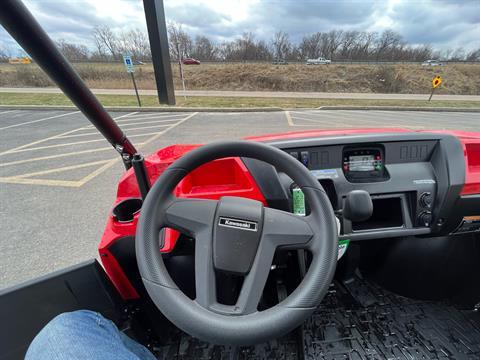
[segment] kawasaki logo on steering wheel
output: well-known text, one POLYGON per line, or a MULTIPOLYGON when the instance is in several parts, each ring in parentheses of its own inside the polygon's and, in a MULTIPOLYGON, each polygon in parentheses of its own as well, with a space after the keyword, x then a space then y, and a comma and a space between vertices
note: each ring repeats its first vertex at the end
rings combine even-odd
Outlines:
POLYGON ((257 232, 257 224, 258 223, 244 220, 233 219, 231 218, 220 217, 219 220, 219 226, 221 226, 239 229, 244 230, 253 231, 257 232))

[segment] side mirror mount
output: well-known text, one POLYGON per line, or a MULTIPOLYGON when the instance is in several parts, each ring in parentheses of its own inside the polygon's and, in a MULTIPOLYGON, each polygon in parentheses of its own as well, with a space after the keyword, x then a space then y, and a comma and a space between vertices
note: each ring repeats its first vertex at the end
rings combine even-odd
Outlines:
POLYGON ((353 190, 348 193, 344 202, 343 215, 344 218, 355 222, 364 221, 368 219, 372 216, 373 210, 373 204, 370 195, 367 191, 361 190, 353 190))

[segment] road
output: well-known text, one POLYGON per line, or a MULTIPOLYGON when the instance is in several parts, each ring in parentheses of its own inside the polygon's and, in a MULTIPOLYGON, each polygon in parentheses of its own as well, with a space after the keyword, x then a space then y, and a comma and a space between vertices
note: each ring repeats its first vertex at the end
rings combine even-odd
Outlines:
MULTIPOLYGON (((102 234, 108 212, 114 199, 116 190, 115 185, 124 170, 117 154, 111 147, 78 111, 55 111, 8 110, 0 112, 0 228, 1 235, 0 240, 0 288, 68 266, 96 256, 96 247, 102 234)), ((111 113, 141 152, 150 153, 157 149, 176 143, 204 143, 222 139, 237 139, 250 135, 321 128, 378 127, 404 127, 414 129, 451 129, 480 131, 480 113, 446 113, 367 111, 333 111, 312 110, 284 112, 251 113, 111 113)))
MULTIPOLYGON (((324 99, 345 99, 368 100, 427 100, 430 94, 392 94, 370 93, 333 93, 311 92, 296 92, 252 91, 223 91, 201 90, 189 90, 185 91, 179 90, 175 90, 175 96, 210 97, 239 97, 272 98, 301 98, 324 99)), ((59 88, 5 88, 0 88, 0 92, 17 93, 53 93, 51 94, 63 93, 59 88)), ((480 101, 480 95, 434 95, 435 100, 468 101, 480 101)), ((134 89, 92 89, 94 94, 107 95, 135 95, 134 89)), ((157 95, 157 90, 139 90, 140 95, 157 95)))

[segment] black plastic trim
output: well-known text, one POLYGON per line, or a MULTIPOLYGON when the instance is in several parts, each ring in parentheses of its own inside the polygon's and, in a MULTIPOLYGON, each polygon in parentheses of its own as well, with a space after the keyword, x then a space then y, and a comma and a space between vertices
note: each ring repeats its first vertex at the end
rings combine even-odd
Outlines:
POLYGON ((280 181, 278 173, 273 166, 265 162, 250 158, 241 158, 241 159, 249 171, 263 195, 269 207, 279 209, 279 210, 290 211, 290 207, 289 198, 285 190, 280 181))
POLYGON ((117 292, 106 275, 103 269, 96 260, 90 260, 80 264, 70 267, 4 290, 0 291, 0 359, 10 360, 23 358, 29 345, 38 332, 54 317, 64 312, 86 309, 102 313, 105 317, 115 320, 119 320, 121 316, 120 308, 123 304, 117 292))

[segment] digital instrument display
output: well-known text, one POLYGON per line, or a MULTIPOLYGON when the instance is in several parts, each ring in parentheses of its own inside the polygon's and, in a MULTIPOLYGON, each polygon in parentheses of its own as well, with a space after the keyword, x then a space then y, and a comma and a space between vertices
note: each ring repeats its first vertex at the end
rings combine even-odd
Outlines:
POLYGON ((365 171, 373 171, 375 170, 376 160, 375 162, 375 157, 372 153, 372 155, 350 155, 348 159, 349 170, 352 171, 356 171, 360 172, 365 171))
POLYGON ((382 147, 378 146, 372 146, 370 147, 364 147, 346 148, 343 152, 343 171, 347 180, 351 182, 361 182, 384 181, 389 178, 384 161, 384 151, 382 147))

